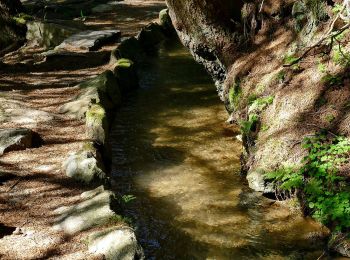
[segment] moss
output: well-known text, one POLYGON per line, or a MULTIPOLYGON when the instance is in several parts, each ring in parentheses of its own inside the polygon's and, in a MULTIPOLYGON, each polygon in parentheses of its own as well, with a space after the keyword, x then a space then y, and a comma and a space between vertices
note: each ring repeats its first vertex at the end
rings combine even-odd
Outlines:
POLYGON ((16 23, 21 24, 26 24, 28 20, 29 21, 30 21, 34 20, 33 16, 23 13, 21 13, 19 14, 14 17, 13 18, 16 23))
POLYGON ((131 60, 123 58, 121 59, 119 59, 116 64, 116 67, 128 68, 132 67, 134 63, 131 60))
POLYGON ((90 120, 96 120, 102 121, 106 116, 106 112, 104 108, 99 104, 93 104, 87 112, 86 114, 86 118, 90 120))
POLYGON ((240 100, 242 95, 242 91, 240 86, 240 82, 238 80, 230 90, 229 93, 229 101, 231 110, 233 111, 238 109, 239 103, 240 100))

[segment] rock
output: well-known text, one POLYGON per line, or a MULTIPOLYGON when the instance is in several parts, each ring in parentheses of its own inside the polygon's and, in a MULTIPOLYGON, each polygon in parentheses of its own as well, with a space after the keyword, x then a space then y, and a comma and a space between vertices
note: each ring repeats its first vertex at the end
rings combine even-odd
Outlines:
POLYGON ((75 234, 82 231, 87 230, 96 226, 107 224, 115 215, 110 206, 113 202, 113 192, 104 190, 103 185, 94 190, 82 194, 81 197, 83 201, 75 205, 68 207, 60 207, 53 212, 59 216, 55 220, 54 229, 63 231, 65 233, 70 235, 75 234))
POLYGON ((168 9, 164 9, 160 11, 159 16, 159 23, 160 25, 163 29, 164 33, 168 35, 175 34, 176 32, 172 24, 172 22, 169 14, 169 10, 168 9))
POLYGON ((121 89, 124 93, 134 89, 138 88, 139 84, 139 82, 135 65, 131 60, 127 59, 121 59, 117 61, 117 62, 114 69, 114 74, 117 79, 119 85, 121 89))
POLYGON ((84 118, 87 111, 91 105, 95 103, 99 104, 107 110, 112 109, 117 106, 121 104, 121 93, 116 79, 112 71, 106 71, 95 78, 85 81, 77 86, 81 89, 81 93, 75 97, 68 103, 60 107, 60 112, 70 115, 73 117, 81 119, 84 118))
POLYGON ((88 143, 83 146, 81 150, 69 156, 67 160, 63 163, 62 168, 66 175, 78 181, 88 184, 96 180, 106 182, 106 175, 104 171, 104 167, 102 163, 101 157, 91 143, 88 143))
POLYGON ((141 30, 137 37, 138 40, 143 47, 147 49, 151 49, 153 48, 163 40, 165 39, 165 36, 162 31, 162 27, 159 24, 155 23, 151 23, 141 30))
POLYGON ((35 69, 42 71, 46 71, 51 69, 53 67, 58 70, 64 70, 84 68, 88 68, 102 65, 108 62, 108 60, 110 57, 110 51, 88 52, 84 53, 65 51, 67 50, 49 50, 38 55, 34 55, 35 62, 35 69))
POLYGON ((248 172, 247 177, 246 177, 248 181, 249 187, 255 191, 266 193, 270 193, 275 191, 274 190, 272 186, 272 184, 266 183, 265 179, 264 178, 264 171, 260 170, 253 170, 248 172))
POLYGON ((345 257, 350 257, 350 241, 349 234, 346 235, 342 234, 337 234, 339 235, 334 235, 332 240, 331 240, 330 244, 335 244, 330 246, 332 250, 336 252, 345 257), (337 242, 334 242, 335 241, 337 242))
POLYGON ((104 44, 110 42, 116 41, 121 35, 120 31, 116 30, 110 30, 94 31, 89 30, 80 32, 71 36, 65 40, 58 46, 54 49, 56 50, 79 51, 93 51, 98 49, 104 44))
POLYGON ((122 58, 129 59, 133 61, 138 61, 139 58, 143 52, 142 46, 140 44, 138 40, 134 37, 129 37, 122 41, 118 47, 114 50, 112 51, 111 56, 111 63, 115 63, 118 60, 122 58))
POLYGON ((118 1, 112 1, 105 4, 100 4, 92 8, 91 11, 93 13, 100 13, 111 12, 116 11, 116 8, 118 4, 118 1))
POLYGON ((24 128, 18 128, 14 129, 6 129, 0 130, 0 155, 2 155, 7 152, 11 151, 20 150, 24 150, 28 148, 30 148, 34 146, 34 139, 35 134, 32 130, 24 128))
POLYGON ((59 24, 52 22, 31 21, 27 23, 27 32, 26 37, 27 41, 34 45, 42 46, 47 48, 54 47, 60 44, 68 37, 69 37, 80 30, 78 29, 59 24))
POLYGON ((89 109, 86 114, 86 121, 87 137, 95 142, 99 144, 105 144, 108 134, 109 127, 108 125, 108 121, 105 109, 99 104, 93 104, 89 109))
POLYGON ((116 259, 120 260, 124 260, 143 259, 143 253, 141 248, 138 244, 136 237, 133 231, 129 228, 110 228, 102 231, 96 232, 89 236, 89 246, 89 252, 95 254, 103 254, 107 260, 112 260, 116 259))

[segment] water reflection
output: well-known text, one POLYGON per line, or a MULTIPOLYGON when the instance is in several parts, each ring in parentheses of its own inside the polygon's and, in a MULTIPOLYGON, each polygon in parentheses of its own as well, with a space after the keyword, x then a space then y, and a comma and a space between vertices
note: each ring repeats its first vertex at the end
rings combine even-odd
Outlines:
POLYGON ((124 193, 135 195, 138 199, 128 206, 125 213, 134 219, 139 237, 144 248, 148 259, 316 259, 320 254, 320 245, 311 243, 310 236, 318 235, 319 227, 313 222, 291 214, 290 210, 282 203, 276 203, 260 197, 260 195, 249 190, 240 175, 239 157, 241 152, 241 144, 233 138, 238 131, 224 124, 227 115, 222 104, 219 100, 212 82, 200 66, 195 63, 187 51, 176 42, 168 42, 160 49, 158 57, 148 59, 141 68, 141 89, 126 100, 122 109, 118 112, 112 133, 113 160, 115 189, 124 193))

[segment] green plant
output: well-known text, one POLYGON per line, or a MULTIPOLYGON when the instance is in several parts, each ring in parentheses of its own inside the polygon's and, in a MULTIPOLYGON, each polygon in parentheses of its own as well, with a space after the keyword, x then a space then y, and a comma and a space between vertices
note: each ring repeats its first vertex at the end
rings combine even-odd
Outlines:
POLYGON ((250 114, 248 120, 243 120, 239 122, 240 127, 241 131, 244 135, 248 136, 256 124, 259 120, 259 116, 256 114, 250 114))
POLYGON ((276 79, 279 83, 283 83, 285 80, 286 76, 286 72, 282 70, 283 71, 278 72, 277 76, 276 74, 276 79))
POLYGON ((341 45, 339 43, 336 48, 335 46, 335 50, 333 50, 332 60, 337 64, 342 65, 340 66, 346 67, 350 65, 350 52, 343 50, 341 45))
POLYGON ((330 86, 332 86, 341 85, 343 82, 343 78, 339 75, 333 75, 328 73, 322 78, 322 82, 330 86))
POLYGON ((324 73, 327 71, 326 65, 320 62, 318 64, 318 68, 319 72, 324 73))
POLYGON ((335 120, 335 116, 331 114, 327 115, 326 116, 326 121, 329 123, 333 122, 335 120))
POLYGON ((259 113, 264 110, 267 106, 273 103, 274 97, 272 96, 265 96, 267 97, 263 97, 255 99, 255 101, 251 103, 251 107, 250 105, 249 110, 251 112, 253 111, 259 113))
POLYGON ((293 168, 282 168, 267 174, 265 179, 272 180, 281 190, 291 191, 296 189, 301 191, 305 195, 306 205, 314 218, 327 225, 333 225, 336 230, 343 230, 350 227, 350 189, 343 177, 339 175, 339 167, 350 161, 350 142, 347 138, 340 136, 330 136, 324 131, 313 136, 305 138, 303 143, 303 147, 308 150, 308 154, 303 160, 303 164, 299 169, 293 168))
POLYGON ((238 107, 239 101, 242 95, 239 81, 238 80, 230 90, 229 93, 229 98, 230 106, 232 110, 236 110, 238 107))
POLYGON ((122 200, 125 204, 130 202, 136 199, 137 198, 133 195, 123 195, 122 198, 122 200))

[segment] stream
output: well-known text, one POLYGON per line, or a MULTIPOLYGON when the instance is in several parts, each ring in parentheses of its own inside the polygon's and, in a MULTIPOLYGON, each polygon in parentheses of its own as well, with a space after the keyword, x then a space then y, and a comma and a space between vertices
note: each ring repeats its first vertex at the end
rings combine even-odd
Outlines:
POLYGON ((125 205, 124 215, 133 222, 140 242, 145 252, 146 259, 315 259, 322 254, 322 244, 316 241, 319 234, 319 226, 311 220, 294 213, 284 202, 277 202, 263 197, 258 193, 249 190, 245 178, 240 175, 240 155, 242 151, 241 144, 235 137, 238 133, 235 127, 226 125, 227 113, 217 95, 214 84, 201 66, 196 63, 186 49, 174 40, 163 43, 154 57, 149 57, 139 66, 140 89, 126 99, 121 109, 117 112, 111 135, 111 142, 113 153, 113 167, 114 189, 125 195, 132 195, 137 198, 125 205))

